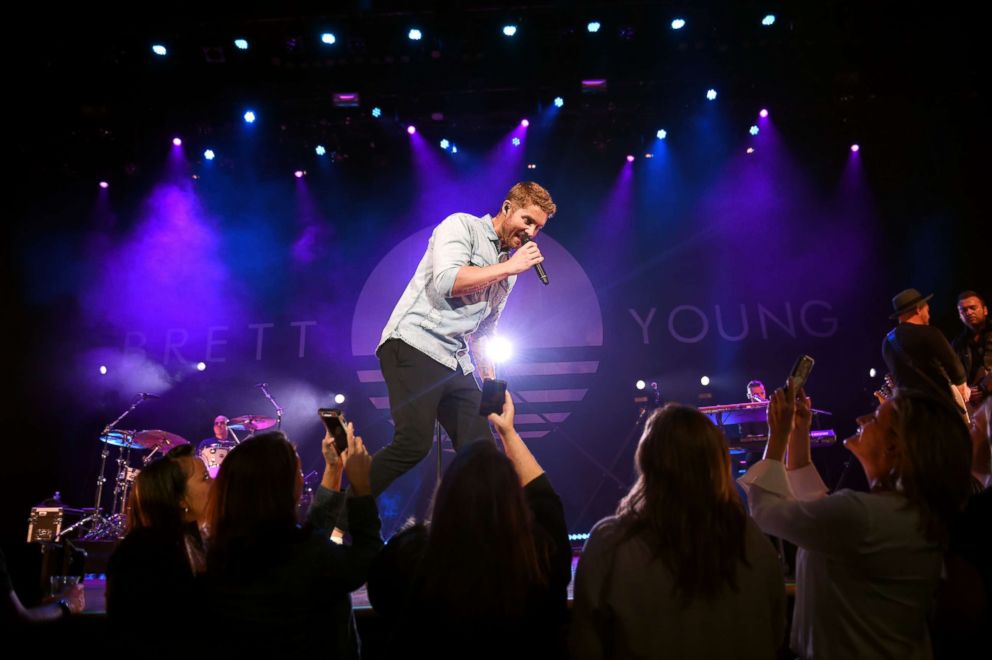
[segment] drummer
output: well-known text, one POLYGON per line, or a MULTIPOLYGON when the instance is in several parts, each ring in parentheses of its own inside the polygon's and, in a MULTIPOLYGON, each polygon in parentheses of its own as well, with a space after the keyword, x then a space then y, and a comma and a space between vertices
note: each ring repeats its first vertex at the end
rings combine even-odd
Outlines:
POLYGON ((197 454, 203 461, 206 466, 211 478, 215 478, 222 462, 228 453, 237 443, 236 437, 230 437, 234 434, 229 428, 229 419, 223 415, 218 415, 215 419, 213 425, 213 436, 200 442, 197 448, 197 454))

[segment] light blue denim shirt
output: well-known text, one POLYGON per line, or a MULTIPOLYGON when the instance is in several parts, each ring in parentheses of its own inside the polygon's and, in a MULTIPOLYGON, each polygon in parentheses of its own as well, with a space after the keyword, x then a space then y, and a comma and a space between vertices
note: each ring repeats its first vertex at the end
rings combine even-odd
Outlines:
POLYGON ((486 267, 508 259, 508 252, 500 250, 499 241, 489 214, 480 218, 465 213, 457 213, 447 217, 433 232, 425 254, 390 317, 382 333, 379 345, 396 337, 454 371, 458 366, 466 374, 474 371, 466 339, 467 335, 485 336, 493 331, 516 279, 515 275, 467 295, 455 297, 451 296, 458 270, 464 266, 486 267))

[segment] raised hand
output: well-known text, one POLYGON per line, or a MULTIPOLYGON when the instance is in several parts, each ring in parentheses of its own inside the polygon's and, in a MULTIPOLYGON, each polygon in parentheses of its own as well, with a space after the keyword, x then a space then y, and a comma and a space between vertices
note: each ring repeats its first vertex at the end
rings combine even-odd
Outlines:
POLYGON ((348 440, 348 449, 344 452, 345 458, 345 471, 347 475, 352 489, 356 496, 371 495, 371 466, 372 458, 365 447, 361 437, 354 435, 353 426, 350 422, 346 427, 348 440))

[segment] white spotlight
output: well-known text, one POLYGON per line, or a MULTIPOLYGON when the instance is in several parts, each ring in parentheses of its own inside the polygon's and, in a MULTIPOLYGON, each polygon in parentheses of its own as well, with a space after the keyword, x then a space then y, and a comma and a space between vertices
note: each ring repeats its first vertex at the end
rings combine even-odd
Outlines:
POLYGON ((704 375, 700 378, 700 382, 703 387, 708 386, 710 383, 710 379, 709 377, 704 375))
POLYGON ((646 382, 643 380, 637 380, 635 384, 636 389, 639 390, 644 390, 646 387, 646 382))
POLYGON ((512 357, 513 349, 511 343, 504 337, 497 336, 490 339, 486 342, 486 352, 488 357, 492 360, 497 363, 505 362, 512 357))
POLYGON ((339 405, 344 403, 346 399, 346 397, 342 394, 336 394, 334 397, 334 402, 339 405))

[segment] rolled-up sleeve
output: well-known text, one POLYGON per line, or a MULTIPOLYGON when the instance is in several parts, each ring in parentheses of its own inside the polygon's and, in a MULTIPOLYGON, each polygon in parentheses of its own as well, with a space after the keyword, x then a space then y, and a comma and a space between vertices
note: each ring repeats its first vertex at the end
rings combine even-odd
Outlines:
POLYGON ((472 233, 467 224, 467 217, 463 214, 453 214, 445 219, 434 231, 433 239, 432 269, 434 286, 438 293, 446 298, 452 297, 452 291, 460 268, 470 264, 473 249, 472 242, 472 233))

